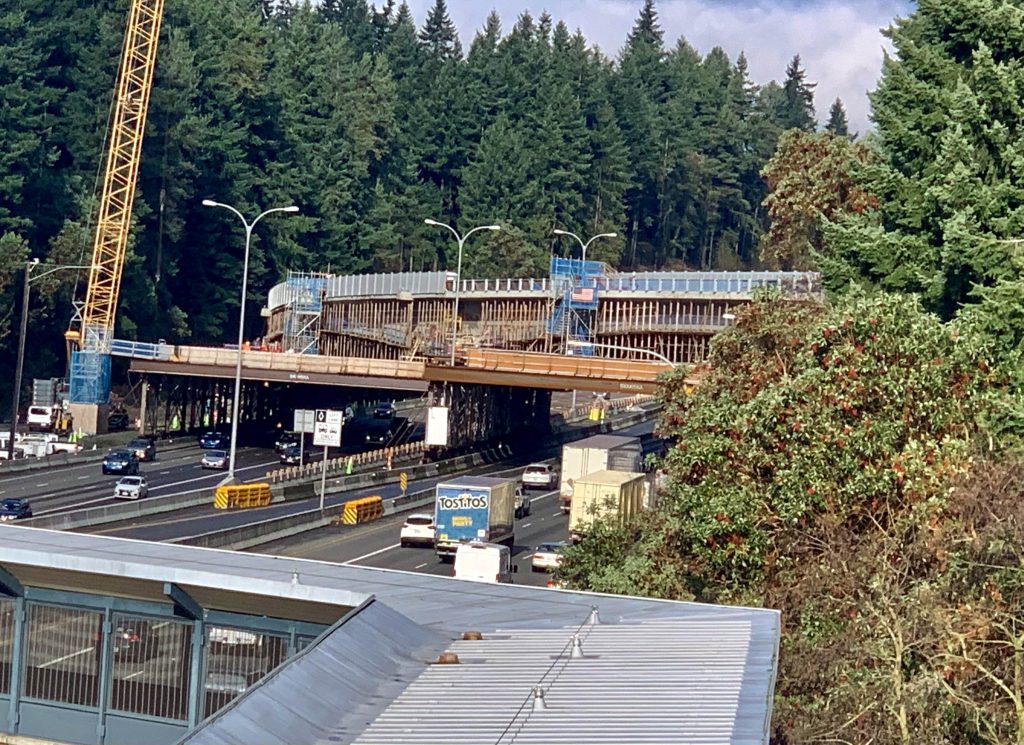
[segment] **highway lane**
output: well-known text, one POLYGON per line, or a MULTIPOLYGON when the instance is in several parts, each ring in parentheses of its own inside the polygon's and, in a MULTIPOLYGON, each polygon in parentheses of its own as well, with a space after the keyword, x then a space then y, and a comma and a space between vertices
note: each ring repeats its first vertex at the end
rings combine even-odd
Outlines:
MULTIPOLYGON (((20 497, 30 499, 35 516, 79 507, 99 505, 112 502, 113 489, 119 475, 103 475, 100 462, 93 462, 0 476, 0 498, 20 497)), ((223 472, 200 469, 199 463, 203 452, 198 446, 161 450, 158 444, 157 461, 140 464, 140 474, 147 478, 151 495, 158 496, 216 485, 225 477, 223 472)), ((254 478, 279 465, 273 450, 253 448, 240 448, 237 455, 238 471, 246 478, 254 478)))
MULTIPOLYGON (((364 526, 349 528, 330 526, 251 549, 252 552, 338 563, 350 563, 358 565, 447 576, 452 574, 452 565, 441 562, 430 547, 401 547, 399 543, 400 528, 406 516, 414 513, 408 512, 388 517, 364 526)), ((557 490, 544 493, 534 492, 531 496, 531 514, 516 521, 516 537, 513 559, 518 569, 513 583, 545 587, 550 575, 542 572, 532 573, 531 562, 533 550, 543 542, 565 540, 568 536, 568 516, 561 513, 556 498, 557 490)), ((432 506, 427 506, 413 511, 431 513, 432 506)))
MULTIPOLYGON (((91 533, 155 541, 165 541, 248 524, 260 521, 315 509, 319 504, 318 498, 275 504, 262 508, 226 511, 213 508, 211 496, 211 505, 175 511, 86 530, 91 533)), ((378 495, 385 499, 397 497, 401 494, 399 484, 395 483, 328 495, 326 505, 338 505, 349 500, 364 496, 378 495)), ((517 470, 538 458, 535 454, 520 456, 505 463, 481 466, 465 473, 485 474, 504 469, 512 469, 508 472, 517 475, 517 470)), ((433 488, 438 482, 456 477, 451 475, 409 481, 409 492, 433 488)), ((637 436, 653 431, 655 422, 649 421, 625 428, 617 433, 637 436)))

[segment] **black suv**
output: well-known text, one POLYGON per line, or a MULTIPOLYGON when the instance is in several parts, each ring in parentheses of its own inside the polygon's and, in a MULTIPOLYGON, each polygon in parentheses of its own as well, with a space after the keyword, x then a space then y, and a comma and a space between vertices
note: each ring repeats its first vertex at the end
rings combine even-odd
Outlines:
POLYGON ((7 521, 32 517, 32 511, 29 500, 21 498, 7 498, 0 501, 0 521, 7 521))
POLYGON ((139 459, 135 452, 125 449, 117 449, 109 452, 102 463, 102 472, 104 475, 112 473, 136 475, 139 473, 139 459))
POLYGON ((125 448, 134 452, 140 461, 149 462, 154 461, 156 457, 156 449, 155 440, 148 438, 136 438, 129 442, 125 448))

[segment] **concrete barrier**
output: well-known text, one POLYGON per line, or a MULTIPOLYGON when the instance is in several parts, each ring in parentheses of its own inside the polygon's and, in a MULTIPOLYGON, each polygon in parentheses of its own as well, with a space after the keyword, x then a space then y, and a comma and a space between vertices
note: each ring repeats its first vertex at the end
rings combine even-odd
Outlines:
MULTIPOLYGON (((80 451, 73 454, 65 452, 56 453, 40 458, 28 458, 11 461, 4 460, 0 461, 0 478, 4 475, 93 463, 98 463, 103 460, 107 453, 119 446, 104 446, 80 451)), ((163 452, 180 450, 194 447, 194 443, 190 442, 177 445, 169 445, 158 449, 158 455, 163 452)))
POLYGON ((19 525, 55 530, 75 530, 132 519, 210 504, 210 493, 208 489, 193 491, 159 497, 148 497, 144 499, 62 512, 51 515, 43 515, 19 521, 19 525))

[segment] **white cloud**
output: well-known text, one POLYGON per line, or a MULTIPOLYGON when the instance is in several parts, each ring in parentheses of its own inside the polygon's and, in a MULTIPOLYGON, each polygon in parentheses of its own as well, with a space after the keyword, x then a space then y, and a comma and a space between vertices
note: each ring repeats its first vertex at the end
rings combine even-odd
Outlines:
MULTIPOLYGON (((800 54, 809 81, 817 83, 815 102, 819 120, 824 120, 836 95, 844 99, 852 129, 864 132, 870 127, 867 92, 876 86, 886 42, 880 31, 898 15, 909 13, 908 0, 825 0, 803 3, 779 0, 660 0, 656 5, 668 48, 682 35, 703 54, 720 45, 734 59, 745 50, 753 80, 759 83, 782 78, 787 64, 794 54, 800 54)), ((476 0, 448 0, 448 9, 466 48, 492 8, 497 9, 507 33, 522 10, 528 10, 536 19, 546 8, 555 20, 562 20, 572 29, 580 28, 586 38, 610 56, 617 55, 642 5, 642 0, 493 0, 489 3, 476 0)), ((410 7, 420 25, 434 0, 409 0, 410 7)))

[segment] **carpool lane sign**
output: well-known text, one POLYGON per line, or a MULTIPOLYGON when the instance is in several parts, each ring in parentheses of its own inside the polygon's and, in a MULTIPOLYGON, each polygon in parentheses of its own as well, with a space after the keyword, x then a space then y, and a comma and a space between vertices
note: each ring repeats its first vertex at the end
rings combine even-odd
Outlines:
POLYGON ((313 446, 336 447, 341 447, 341 439, 343 416, 343 411, 317 409, 315 413, 313 446))

